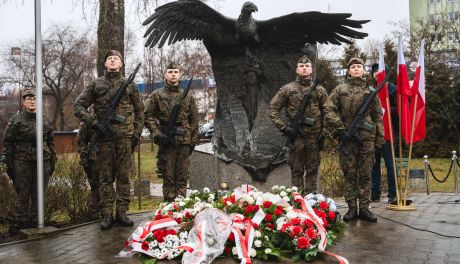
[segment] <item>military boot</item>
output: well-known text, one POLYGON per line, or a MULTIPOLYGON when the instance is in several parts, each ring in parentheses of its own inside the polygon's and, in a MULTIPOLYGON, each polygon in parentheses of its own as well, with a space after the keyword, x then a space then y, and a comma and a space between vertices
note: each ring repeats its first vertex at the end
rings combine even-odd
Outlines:
POLYGON ((348 201, 348 206, 349 208, 345 215, 343 216, 343 220, 346 222, 356 219, 358 216, 357 205, 356 200, 352 201, 348 201))
POLYGON ((103 218, 100 225, 102 230, 107 230, 111 228, 113 223, 113 218, 112 214, 104 214, 103 218))
POLYGON ((133 224, 134 224, 132 220, 130 220, 126 214, 126 212, 117 212, 116 215, 116 221, 122 225, 123 226, 133 226, 133 224))
POLYGON ((371 222, 377 222, 377 217, 367 208, 369 207, 359 208, 359 218, 366 221, 371 222))

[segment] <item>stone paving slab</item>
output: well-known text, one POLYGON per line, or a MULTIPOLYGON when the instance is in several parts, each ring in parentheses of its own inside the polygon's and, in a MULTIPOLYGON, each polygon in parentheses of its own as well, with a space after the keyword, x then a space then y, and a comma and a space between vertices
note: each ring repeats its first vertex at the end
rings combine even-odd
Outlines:
MULTIPOLYGON (((416 230, 413 227, 452 236, 460 237, 460 204, 439 204, 437 203, 459 199, 449 194, 441 194, 437 193, 429 196, 425 194, 414 194, 409 197, 414 200, 417 211, 411 212, 390 211, 385 209, 386 202, 372 203, 372 209, 380 216, 377 223, 369 223, 358 220, 348 224, 344 235, 338 243, 328 248, 329 251, 334 252, 348 259, 350 263, 403 263, 460 264, 460 238, 447 237, 424 231, 416 230)), ((123 241, 128 238, 135 227, 128 227, 115 226, 110 230, 101 232, 98 222, 50 235, 44 239, 9 245, 0 247, 0 263, 9 263, 13 264, 28 263, 142 263, 136 258, 119 258, 115 257, 123 246, 123 241)), ((132 216, 136 226, 141 222, 150 218, 153 213, 132 216)), ((231 264, 240 262, 231 258, 214 260, 218 264, 231 264)), ((339 263, 334 258, 326 257, 313 263, 339 263)), ((343 203, 338 203, 339 210, 343 215, 347 209, 343 203)), ((158 264, 180 263, 180 261, 163 262, 158 264)), ((275 263, 256 260, 252 263, 275 263)))

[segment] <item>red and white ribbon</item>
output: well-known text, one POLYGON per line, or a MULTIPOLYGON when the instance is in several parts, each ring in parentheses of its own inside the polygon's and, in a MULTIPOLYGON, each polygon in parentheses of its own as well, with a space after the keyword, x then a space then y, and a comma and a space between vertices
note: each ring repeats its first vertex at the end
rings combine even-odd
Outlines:
POLYGON ((306 198, 303 198, 299 193, 294 193, 294 200, 300 200, 301 210, 295 209, 294 211, 302 215, 307 219, 311 220, 315 225, 319 232, 320 236, 320 241, 318 245, 318 250, 336 258, 339 260, 340 264, 348 264, 347 259, 336 254, 325 250, 327 243, 327 232, 322 219, 316 214, 306 198))
POLYGON ((206 226, 207 222, 206 221, 202 221, 202 223, 197 226, 197 242, 195 243, 185 243, 182 245, 178 247, 178 249, 182 249, 194 254, 194 258, 196 258, 196 261, 192 259, 190 263, 200 263, 205 259, 206 255, 205 253, 207 249, 207 246, 205 241, 206 235, 206 226))
POLYGON ((136 230, 133 232, 131 240, 132 246, 132 251, 140 252, 148 255, 154 257, 152 249, 146 250, 142 249, 142 243, 148 235, 152 233, 153 230, 179 225, 174 219, 170 218, 163 218, 163 219, 151 221, 142 224, 138 226, 136 230))
POLYGON ((253 224, 259 225, 263 220, 265 218, 265 214, 262 209, 259 208, 258 212, 254 216, 251 220, 248 219, 243 222, 243 220, 240 215, 234 215, 232 231, 235 237, 235 242, 238 256, 241 260, 241 264, 250 264, 251 262, 250 254, 251 252, 254 239, 255 231, 253 224), (240 231, 244 229, 245 231, 245 235, 240 231))

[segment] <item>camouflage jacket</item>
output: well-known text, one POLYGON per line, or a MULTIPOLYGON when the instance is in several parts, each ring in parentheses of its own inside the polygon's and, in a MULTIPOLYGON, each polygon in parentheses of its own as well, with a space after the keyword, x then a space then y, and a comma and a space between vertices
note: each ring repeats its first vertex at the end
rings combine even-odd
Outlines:
MULTIPOLYGON (((79 120, 88 124, 92 124, 93 119, 87 108, 92 105, 96 118, 100 123, 110 104, 112 99, 122 83, 124 79, 119 72, 108 72, 102 77, 98 78, 89 84, 76 100, 74 106, 74 114, 79 120)), ((125 122, 113 121, 112 126, 115 132, 115 138, 131 137, 133 135, 140 137, 143 126, 144 113, 143 105, 141 101, 137 85, 133 82, 126 90, 119 103, 116 109, 116 113, 126 118, 125 122)), ((102 141, 109 141, 114 139, 110 133, 108 133, 98 140, 102 141)))
POLYGON ((280 129, 289 124, 292 123, 302 103, 304 95, 308 92, 310 92, 311 96, 308 104, 305 110, 305 117, 310 119, 310 124, 303 123, 302 128, 305 134, 306 135, 317 136, 321 133, 323 133, 323 106, 327 99, 327 92, 323 87, 319 85, 316 87, 316 91, 312 91, 312 82, 309 80, 302 80, 298 77, 297 80, 283 86, 271 100, 269 110, 269 115, 272 121, 277 128, 280 129), (281 111, 284 106, 288 124, 283 120, 281 111))
MULTIPOLYGON (((183 95, 184 91, 177 86, 166 85, 165 87, 156 90, 151 93, 145 104, 145 125, 151 132, 154 136, 161 132, 165 132, 164 130, 170 118, 174 106, 178 104, 183 95)), ((181 108, 176 122, 177 126, 183 128, 185 132, 184 136, 176 135, 175 138, 175 144, 198 144, 198 112, 195 100, 191 93, 189 93, 186 98, 182 101, 181 108)))
MULTIPOLYGON (((338 129, 344 129, 352 121, 363 102, 373 89, 372 87, 367 86, 365 80, 361 78, 351 78, 344 83, 337 86, 331 93, 325 105, 325 121, 326 125, 333 134, 333 136, 338 129)), ((365 141, 375 141, 376 145, 380 146, 384 143, 381 105, 377 96, 368 113, 365 115, 364 120, 368 125, 375 126, 375 129, 371 130, 367 129, 359 129, 359 136, 365 141)))
MULTIPOLYGON (((19 160, 36 161, 36 114, 28 112, 26 110, 22 110, 13 116, 10 120, 5 130, 4 137, 4 147, 3 152, 7 158, 14 158, 19 160)), ((53 128, 49 122, 45 121, 43 123, 43 156, 45 160, 56 159, 56 153, 54 141, 53 128)))

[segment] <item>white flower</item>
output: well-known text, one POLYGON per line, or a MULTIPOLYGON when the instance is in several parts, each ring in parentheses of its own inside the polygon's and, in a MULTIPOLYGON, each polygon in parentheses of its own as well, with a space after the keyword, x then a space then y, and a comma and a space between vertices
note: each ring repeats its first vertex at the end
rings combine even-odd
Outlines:
POLYGON ((297 217, 297 213, 293 211, 291 211, 287 213, 286 216, 288 219, 293 219, 297 217))
POLYGON ((262 243, 263 242, 259 240, 255 240, 254 243, 255 247, 261 247, 262 243))
POLYGON ((286 198, 287 194, 285 191, 281 191, 280 194, 280 196, 284 198, 285 196, 286 198))
POLYGON ((291 192, 291 188, 288 188, 287 187, 286 192, 290 193, 291 192))
POLYGON ((206 187, 204 188, 203 189, 204 194, 205 193, 209 193, 210 191, 210 189, 206 187))
POLYGON ((293 191, 291 192, 298 192, 298 188, 296 186, 292 186, 291 190, 293 191))
POLYGON ((230 202, 232 201, 226 201, 226 205, 228 205, 228 206, 233 204, 230 202))
POLYGON ((279 187, 280 186, 276 185, 272 187, 272 191, 274 192, 278 192, 279 191, 279 187))
POLYGON ((325 201, 325 199, 324 195, 320 194, 317 194, 316 197, 319 202, 324 201, 325 201))
POLYGON ((287 196, 282 198, 287 202, 291 201, 289 200, 291 199, 287 196))
POLYGON ((265 251, 266 254, 270 253, 273 251, 269 248, 266 248, 265 251))
POLYGON ((202 200, 198 197, 195 197, 195 201, 199 202, 200 201, 202 200))
POLYGON ((254 237, 260 238, 262 235, 260 231, 256 230, 254 235, 256 236, 254 237))
POLYGON ((269 237, 268 236, 263 237, 266 238, 264 239, 268 241, 269 239, 269 237))
POLYGON ((232 248, 232 253, 233 255, 237 255, 238 253, 237 248, 235 247, 232 248))
POLYGON ((255 257, 257 255, 257 251, 256 250, 252 248, 250 254, 251 257, 255 257))
POLYGON ((279 189, 281 191, 283 191, 287 188, 284 186, 280 186, 279 189))
POLYGON ((331 203, 333 204, 330 204, 330 210, 335 211, 337 210, 336 204, 335 203, 331 203))
POLYGON ((181 207, 185 206, 186 203, 182 201, 181 201, 177 204, 181 207))
POLYGON ((199 194, 200 192, 197 190, 193 190, 191 193, 195 195, 199 194))
POLYGON ((311 199, 313 200, 307 200, 311 207, 312 206, 313 207, 317 202, 318 201, 311 199))

